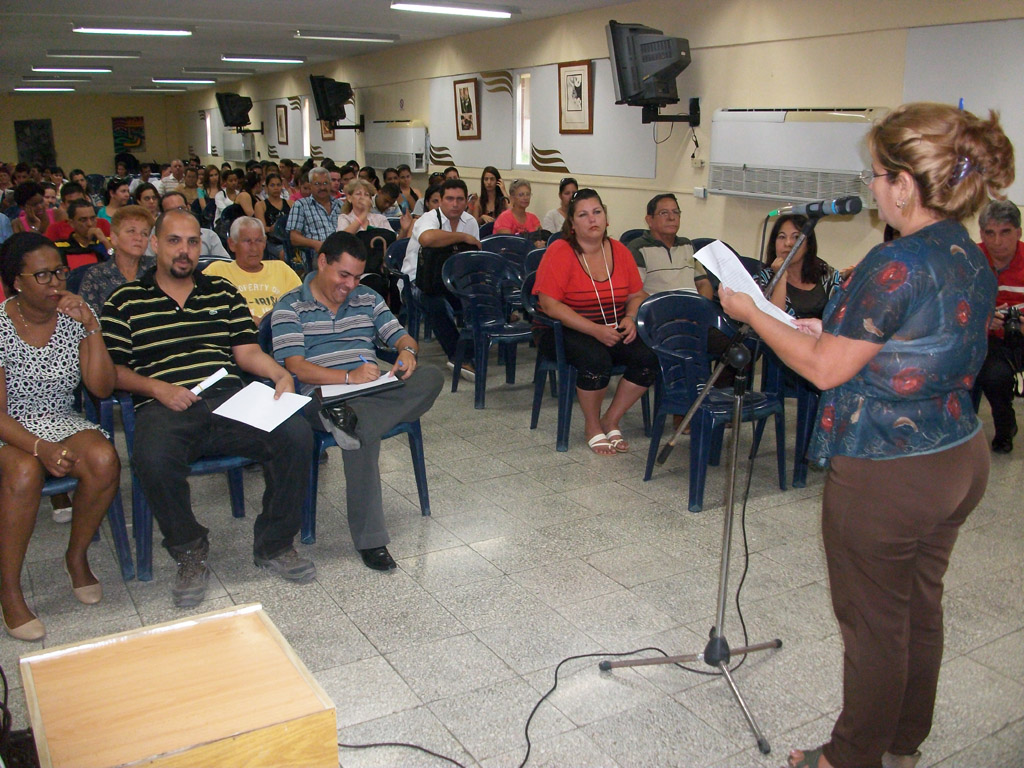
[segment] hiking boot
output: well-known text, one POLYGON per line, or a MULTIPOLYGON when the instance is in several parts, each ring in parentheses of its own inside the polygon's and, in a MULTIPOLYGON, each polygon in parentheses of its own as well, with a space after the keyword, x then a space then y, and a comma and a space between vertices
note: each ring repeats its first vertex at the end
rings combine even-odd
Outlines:
POLYGON ((291 547, 272 558, 254 557, 254 564, 280 576, 285 580, 297 583, 308 583, 316 577, 316 569, 313 561, 301 557, 294 548, 291 547))
POLYGON ((207 562, 209 547, 208 541, 205 537, 180 547, 168 548, 179 567, 172 590, 172 596, 175 607, 193 607, 201 603, 204 599, 210 574, 207 562))

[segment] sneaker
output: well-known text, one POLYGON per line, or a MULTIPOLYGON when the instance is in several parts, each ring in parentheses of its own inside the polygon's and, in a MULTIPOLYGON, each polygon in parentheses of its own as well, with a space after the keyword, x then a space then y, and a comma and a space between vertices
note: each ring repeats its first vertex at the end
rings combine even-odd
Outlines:
POLYGON ((182 608, 193 607, 201 603, 204 599, 210 574, 207 562, 209 547, 207 539, 203 539, 188 548, 173 548, 172 553, 178 566, 175 582, 172 588, 172 594, 174 605, 182 608))
POLYGON ((70 523, 72 519, 72 507, 63 507, 61 508, 54 508, 52 511, 52 518, 55 523, 62 524, 70 523))
POLYGON ((272 558, 254 557, 254 562, 257 566, 268 570, 280 576, 285 580, 300 583, 308 583, 316 577, 316 569, 313 561, 301 557, 293 547, 292 547, 272 558))

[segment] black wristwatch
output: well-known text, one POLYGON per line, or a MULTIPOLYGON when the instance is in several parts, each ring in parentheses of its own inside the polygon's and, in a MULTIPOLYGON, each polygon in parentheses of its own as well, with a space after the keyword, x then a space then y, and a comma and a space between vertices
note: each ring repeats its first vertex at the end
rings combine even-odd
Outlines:
POLYGON ((412 354, 414 358, 418 359, 418 351, 411 346, 405 346, 399 351, 407 351, 412 354))

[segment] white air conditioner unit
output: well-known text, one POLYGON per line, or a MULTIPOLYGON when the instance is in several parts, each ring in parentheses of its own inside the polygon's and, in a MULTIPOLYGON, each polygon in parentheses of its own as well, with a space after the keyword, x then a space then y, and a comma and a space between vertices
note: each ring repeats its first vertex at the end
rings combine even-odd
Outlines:
POLYGON ((371 121, 366 127, 364 142, 366 164, 373 166, 380 171, 388 167, 396 167, 403 164, 409 165, 413 172, 423 172, 427 171, 429 136, 426 127, 409 121, 371 121))
POLYGON ((873 204, 873 198, 857 177, 861 171, 871 166, 864 140, 873 123, 889 110, 882 107, 868 108, 796 109, 719 109, 714 112, 712 120, 708 188, 709 193, 791 201, 810 201, 855 195, 860 196, 866 206, 873 204))

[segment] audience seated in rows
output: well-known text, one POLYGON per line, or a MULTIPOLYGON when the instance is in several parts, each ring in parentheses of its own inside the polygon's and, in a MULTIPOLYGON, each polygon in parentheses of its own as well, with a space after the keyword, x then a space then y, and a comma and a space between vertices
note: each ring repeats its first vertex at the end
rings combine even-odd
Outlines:
MULTIPOLYGON (((199 256, 204 257, 212 257, 225 260, 230 260, 230 256, 219 236, 212 229, 200 228, 200 249, 199 256)), ((179 192, 169 192, 160 199, 161 213, 181 208, 192 215, 185 204, 184 196, 179 192)), ((155 238, 151 238, 146 254, 155 257, 155 238)))

